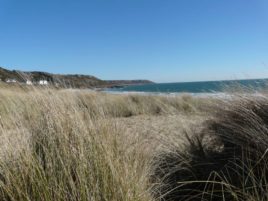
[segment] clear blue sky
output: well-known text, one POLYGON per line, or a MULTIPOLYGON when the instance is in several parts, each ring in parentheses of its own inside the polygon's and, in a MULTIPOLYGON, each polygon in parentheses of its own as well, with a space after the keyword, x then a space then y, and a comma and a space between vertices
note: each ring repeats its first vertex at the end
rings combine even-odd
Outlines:
POLYGON ((0 66, 10 69, 46 71, 56 73, 66 73, 89 74, 104 79, 135 79, 144 78, 159 82, 209 80, 268 77, 268 0, 263 0, 0 0, 0 66))

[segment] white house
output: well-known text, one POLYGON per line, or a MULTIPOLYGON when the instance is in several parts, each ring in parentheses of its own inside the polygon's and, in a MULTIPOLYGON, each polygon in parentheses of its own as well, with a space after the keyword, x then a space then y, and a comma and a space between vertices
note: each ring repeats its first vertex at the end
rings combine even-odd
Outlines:
POLYGON ((18 82, 14 79, 8 79, 7 78, 6 83, 15 83, 18 82))
POLYGON ((29 85, 33 85, 32 81, 28 80, 26 80, 26 84, 29 85))
POLYGON ((46 80, 39 80, 38 84, 39 82, 39 85, 48 85, 48 81, 46 80))

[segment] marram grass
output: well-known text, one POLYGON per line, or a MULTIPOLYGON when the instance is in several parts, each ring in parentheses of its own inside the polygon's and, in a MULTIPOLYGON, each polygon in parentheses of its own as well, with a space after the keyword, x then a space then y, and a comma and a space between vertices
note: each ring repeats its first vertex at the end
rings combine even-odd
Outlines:
MULTIPOLYGON (((116 201, 151 200, 146 174, 147 164, 142 154, 135 149, 131 152, 127 152, 125 144, 120 133, 113 124, 97 122, 89 109, 83 108, 82 100, 78 94, 55 92, 57 91, 42 91, 23 93, 1 92, 1 107, 0 136, 6 139, 1 149, 0 168, 0 200, 42 200, 46 201, 59 200, 65 201, 70 200, 112 200, 116 201), (18 141, 8 138, 18 138, 18 141)), ((103 118, 101 110, 98 118, 103 118)))
POLYGON ((268 124, 267 120, 268 104, 268 99, 264 93, 262 98, 246 97, 236 97, 231 100, 218 100, 207 98, 196 98, 186 95, 175 97, 131 95, 115 95, 75 90, 60 90, 41 88, 13 88, 0 86, 0 200, 7 201, 129 201, 227 200, 265 201, 268 197, 267 180, 268 124), (159 136, 148 137, 128 134, 113 121, 114 119, 127 118, 140 115, 155 116, 175 115, 190 118, 194 115, 199 115, 208 120, 204 124, 189 128, 186 133, 181 133, 159 136), (154 140, 158 147, 152 147, 149 151, 143 147, 154 140), (177 141, 178 136, 185 136, 185 143, 179 147, 177 141))

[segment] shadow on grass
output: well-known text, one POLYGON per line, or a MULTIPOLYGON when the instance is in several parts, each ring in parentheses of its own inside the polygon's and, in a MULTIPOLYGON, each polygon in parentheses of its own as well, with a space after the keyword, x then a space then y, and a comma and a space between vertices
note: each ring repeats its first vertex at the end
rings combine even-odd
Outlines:
POLYGON ((268 146, 268 99, 264 98, 243 97, 227 103, 218 108, 213 119, 205 122, 204 128, 200 133, 196 133, 192 135, 187 135, 187 146, 186 150, 169 151, 156 155, 153 161, 153 174, 150 181, 154 184, 153 195, 158 199, 167 201, 188 200, 211 200, 215 201, 230 200, 268 200, 268 194, 267 182, 268 176, 268 158, 267 154, 268 146))

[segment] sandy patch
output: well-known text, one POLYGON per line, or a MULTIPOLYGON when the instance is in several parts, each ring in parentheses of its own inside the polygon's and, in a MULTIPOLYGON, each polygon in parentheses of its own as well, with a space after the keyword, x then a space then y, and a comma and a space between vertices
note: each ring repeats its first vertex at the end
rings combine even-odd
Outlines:
POLYGON ((148 152, 154 152, 157 150, 165 149, 167 148, 172 149, 172 147, 177 148, 184 145, 186 132, 190 136, 193 131, 201 129, 202 124, 207 118, 206 116, 194 115, 165 115, 153 116, 142 115, 138 116, 124 118, 117 118, 113 120, 116 124, 119 129, 124 133, 126 139, 127 139, 126 143, 130 145, 135 143, 141 145, 142 143, 141 149, 147 149, 148 152))

